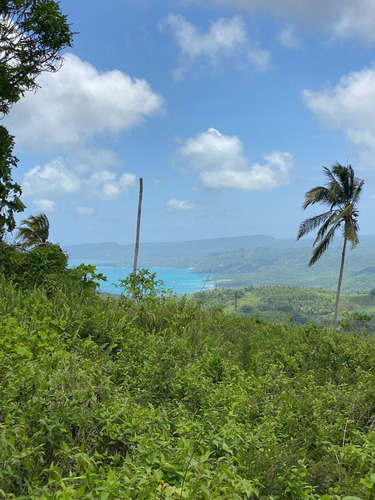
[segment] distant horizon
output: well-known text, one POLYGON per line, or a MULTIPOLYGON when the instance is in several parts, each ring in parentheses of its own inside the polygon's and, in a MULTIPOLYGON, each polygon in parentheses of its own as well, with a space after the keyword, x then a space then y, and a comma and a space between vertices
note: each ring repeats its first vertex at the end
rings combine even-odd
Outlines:
MULTIPOLYGON (((232 239, 248 237, 268 237, 278 241, 287 240, 294 240, 297 244, 309 241, 309 242, 313 241, 314 237, 307 237, 297 241, 297 238, 289 237, 276 237, 272 235, 265 233, 255 233, 253 234, 243 234, 236 236, 227 236, 207 238, 200 238, 176 240, 164 241, 160 240, 150 241, 146 241, 140 240, 140 245, 145 244, 153 244, 184 243, 219 240, 228 239, 232 239)), ((107 240, 108 241, 92 242, 86 242, 66 244, 59 244, 63 247, 68 247, 86 245, 94 245, 113 244, 121 246, 135 245, 135 241, 123 243, 117 241, 113 241, 107 240)), ((359 246, 361 243, 361 238, 371 237, 375 237, 375 234, 364 234, 359 236, 359 246)), ((334 239, 340 241, 341 235, 337 235, 334 239)))
MULTIPOLYGON (((259 237, 263 236, 272 238, 276 240, 289 240, 294 238, 292 237, 276 237, 266 233, 256 233, 252 234, 242 234, 234 236, 221 236, 206 238, 179 239, 166 241, 162 240, 144 241, 141 237, 140 244, 165 243, 179 243, 201 241, 206 241, 226 239, 230 239, 246 237, 259 236, 259 237)), ((111 240, 106 241, 90 242, 86 242, 67 244, 62 244, 61 246, 89 245, 111 244, 124 245, 130 245, 135 244, 135 241, 125 242, 127 243, 121 243, 117 241, 111 240)))

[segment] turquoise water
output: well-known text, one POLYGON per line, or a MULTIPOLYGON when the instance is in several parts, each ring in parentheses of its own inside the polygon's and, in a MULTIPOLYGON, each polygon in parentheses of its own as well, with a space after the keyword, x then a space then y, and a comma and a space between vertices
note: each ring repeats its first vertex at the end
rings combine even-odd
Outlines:
MULTIPOLYGON (((156 268, 150 267, 150 272, 157 272, 157 279, 162 279, 167 289, 171 288, 175 294, 186 294, 214 288, 215 282, 207 279, 212 276, 191 273, 190 268, 156 268)), ((118 280, 126 278, 132 271, 132 268, 124 267, 111 267, 110 263, 104 265, 103 261, 100 262, 88 259, 69 259, 69 265, 73 267, 82 263, 96 265, 97 272, 104 274, 107 278, 107 282, 100 282, 100 291, 113 294, 121 294, 121 288, 116 288, 114 284, 118 284, 118 280)))

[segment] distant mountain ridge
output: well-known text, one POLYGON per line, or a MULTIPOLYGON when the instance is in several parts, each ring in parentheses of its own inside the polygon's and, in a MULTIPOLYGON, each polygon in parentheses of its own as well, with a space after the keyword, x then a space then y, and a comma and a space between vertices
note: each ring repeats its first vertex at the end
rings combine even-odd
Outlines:
MULTIPOLYGON (((172 266, 191 259, 197 259, 220 253, 233 252, 245 249, 263 248, 284 249, 290 248, 295 249, 312 247, 313 239, 305 239, 297 241, 293 238, 285 239, 278 239, 265 234, 251 235, 176 242, 140 242, 139 265, 157 265, 172 266)), ((101 243, 91 243, 65 246, 64 249, 72 259, 86 259, 99 260, 105 262, 118 262, 128 266, 132 264, 134 252, 134 244, 127 244, 123 245, 112 242, 105 242, 101 243)), ((360 237, 360 247, 375 248, 375 235, 360 237)), ((332 242, 331 248, 343 245, 340 237, 332 242)))
MULTIPOLYGON (((291 239, 279 239, 266 235, 245 236, 176 242, 140 243, 138 267, 147 267, 192 268, 196 273, 215 278, 217 286, 230 287, 290 285, 288 286, 306 286, 333 289, 337 286, 337 280, 342 244, 342 238, 335 239, 323 257, 310 269, 307 264, 311 256, 313 239, 306 239, 298 241, 291 239)), ((360 236, 360 244, 352 251, 348 250, 346 259, 343 283, 343 291, 352 292, 375 289, 375 236, 360 236)), ((66 246, 64 249, 73 260, 92 261, 113 267, 133 267, 134 244, 122 245, 115 243, 101 243, 66 246)))
MULTIPOLYGON (((311 244, 306 240, 297 242, 293 239, 277 239, 268 235, 263 234, 259 235, 253 235, 196 240, 177 242, 140 242, 139 261, 140 265, 146 264, 153 265, 164 263, 163 265, 168 265, 175 261, 177 262, 188 259, 206 257, 213 254, 254 248, 284 248, 309 246, 311 244)), ((127 244, 123 245, 112 242, 100 243, 74 245, 63 247, 72 259, 76 259, 85 258, 89 259, 124 263, 129 265, 132 261, 134 253, 134 244, 127 244)))

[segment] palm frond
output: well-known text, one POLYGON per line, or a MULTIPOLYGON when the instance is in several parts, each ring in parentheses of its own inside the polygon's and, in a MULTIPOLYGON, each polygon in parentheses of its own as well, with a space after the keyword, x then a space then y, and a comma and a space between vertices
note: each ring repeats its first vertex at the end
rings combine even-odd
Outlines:
POLYGON ((313 243, 313 246, 317 245, 316 244, 324 239, 327 233, 330 226, 335 226, 335 231, 339 225, 340 225, 341 221, 337 222, 336 211, 335 212, 331 212, 329 217, 319 229, 317 233, 316 237, 313 243))
POLYGON ((335 199, 332 198, 332 194, 329 189, 323 186, 318 186, 308 191, 305 195, 305 201, 302 206, 303 209, 305 209, 309 206, 318 203, 326 204, 327 205, 331 205, 335 203, 335 199))
POLYGON ((297 241, 298 240, 306 234, 314 230, 329 217, 330 217, 331 213, 330 211, 329 211, 322 214, 320 214, 304 220, 300 225, 297 237, 297 241))
POLYGON ((336 223, 341 220, 341 222, 351 218, 356 218, 356 213, 358 213, 356 209, 354 207, 352 203, 349 203, 345 206, 340 208, 339 210, 335 211, 335 219, 332 223, 336 223))
POLYGON ((331 171, 328 167, 323 167, 324 174, 325 174, 328 179, 328 188, 327 188, 331 193, 332 198, 334 199, 334 203, 336 203, 337 199, 340 195, 341 187, 339 181, 336 179, 335 174, 337 174, 334 167, 333 167, 331 171))
POLYGON ((310 267, 318 261, 321 256, 322 256, 329 246, 329 245, 334 237, 337 226, 333 226, 328 232, 325 236, 323 240, 314 248, 312 256, 308 264, 309 268, 310 267))
POLYGON ((16 239, 20 241, 22 248, 26 249, 39 244, 44 244, 47 242, 49 235, 49 230, 50 226, 48 218, 46 214, 42 213, 35 216, 30 216, 29 218, 22 221, 20 226, 17 228, 17 232, 16 239))
POLYGON ((349 219, 345 222, 344 229, 344 236, 351 244, 351 248, 353 249, 359 242, 358 234, 359 230, 359 226, 357 221, 354 219, 349 219))
POLYGON ((356 177, 356 183, 353 194, 352 199, 352 200, 354 204, 358 202, 361 195, 364 183, 364 180, 358 179, 356 177))

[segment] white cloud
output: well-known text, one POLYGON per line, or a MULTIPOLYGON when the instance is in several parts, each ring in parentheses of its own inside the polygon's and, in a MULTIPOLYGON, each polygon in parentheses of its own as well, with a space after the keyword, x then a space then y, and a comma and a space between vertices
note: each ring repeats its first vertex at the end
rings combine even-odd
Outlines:
POLYGON ((286 48, 296 48, 300 47, 300 43, 294 32, 294 27, 290 24, 288 24, 282 28, 278 34, 278 39, 281 45, 286 48))
POLYGON ((95 209, 93 208, 81 206, 77 206, 76 209, 78 215, 89 216, 94 214, 95 213, 95 209))
POLYGON ((127 192, 136 185, 136 175, 129 173, 125 173, 118 179, 116 179, 116 173, 106 170, 101 170, 93 173, 88 179, 84 181, 91 196, 107 201, 118 199, 122 194, 127 192))
POLYGON ((224 135, 211 127, 207 132, 201 133, 194 138, 187 139, 180 149, 180 153, 198 173, 204 186, 212 189, 225 188, 234 188, 254 191, 269 190, 289 183, 289 172, 292 168, 293 158, 291 154, 277 151, 262 155, 266 163, 262 165, 255 163, 251 165, 243 154, 243 145, 238 137, 224 135))
POLYGON ((322 91, 315 91, 307 90, 303 91, 303 97, 308 107, 318 118, 325 125, 331 128, 344 131, 348 139, 357 146, 368 148, 375 152, 375 66, 358 72, 352 72, 342 77, 336 86, 322 91))
POLYGON ((336 38, 357 38, 366 41, 375 42, 375 12, 373 0, 270 0, 211 0, 214 3, 227 5, 232 8, 242 7, 253 12, 265 13, 278 18, 284 18, 290 20, 296 19, 303 22, 305 26, 309 26, 315 30, 324 31, 331 37, 336 38))
POLYGON ((167 202, 167 211, 170 212, 187 211, 192 210, 196 208, 194 204, 193 204, 187 200, 180 200, 173 198, 167 202))
POLYGON ((76 194, 80 193, 88 197, 93 197, 104 201, 108 201, 117 199, 135 186, 136 182, 136 176, 131 173, 123 173, 119 178, 116 173, 106 169, 91 171, 85 171, 82 167, 79 173, 72 168, 63 158, 59 158, 48 163, 42 167, 40 166, 34 167, 24 174, 22 183, 23 193, 26 198, 34 195, 54 197, 54 199, 61 199, 71 194, 76 194))
POLYGON ((46 213, 50 213, 55 211, 55 202, 51 200, 43 198, 43 199, 36 200, 32 200, 33 203, 41 212, 46 213))
POLYGON ((164 102, 161 96, 153 92, 147 81, 143 79, 135 79, 117 70, 100 73, 90 64, 83 61, 73 54, 65 54, 63 67, 56 73, 43 73, 37 81, 41 86, 37 93, 27 93, 14 107, 5 121, 17 138, 17 143, 29 146, 48 149, 65 148, 84 144, 97 134, 110 133, 115 134, 132 128, 145 118, 161 110, 164 102))
POLYGON ((66 194, 79 192, 81 188, 81 180, 72 170, 68 168, 62 158, 58 158, 48 163, 42 167, 40 166, 36 166, 25 173, 23 177, 22 187, 24 196, 30 196, 36 194, 43 196, 49 196, 60 197, 66 194))
POLYGON ((161 29, 166 27, 170 29, 175 40, 180 49, 180 63, 174 72, 174 76, 178 79, 193 66, 202 63, 209 64, 215 67, 225 58, 235 58, 239 56, 247 58, 250 64, 257 70, 263 70, 267 69, 270 59, 270 55, 267 51, 263 50, 256 44, 251 44, 248 39, 244 23, 239 16, 235 16, 231 19, 221 18, 211 24, 210 28, 206 33, 202 33, 197 27, 185 20, 183 16, 179 15, 169 14, 161 24, 161 29))

